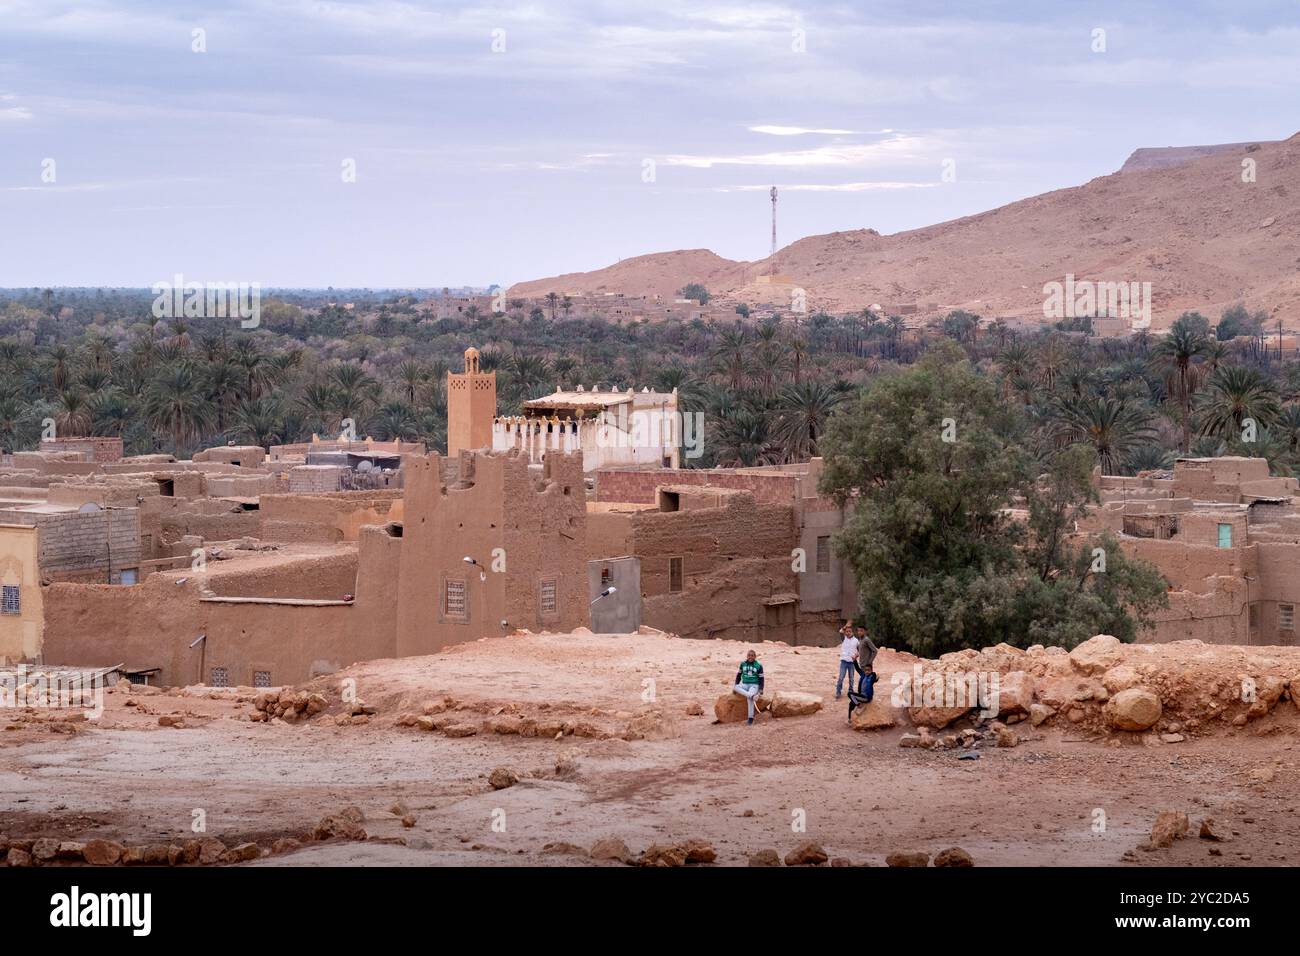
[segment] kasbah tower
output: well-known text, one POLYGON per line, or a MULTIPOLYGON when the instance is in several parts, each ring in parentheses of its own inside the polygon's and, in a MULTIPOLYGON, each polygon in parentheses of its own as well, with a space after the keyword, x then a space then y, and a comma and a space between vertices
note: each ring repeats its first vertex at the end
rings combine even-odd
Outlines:
POLYGON ((471 346, 464 353, 464 372, 459 374, 449 371, 447 384, 448 458, 454 458, 463 450, 491 448, 493 441, 493 423, 497 412, 496 379, 495 372, 479 372, 479 351, 471 346))

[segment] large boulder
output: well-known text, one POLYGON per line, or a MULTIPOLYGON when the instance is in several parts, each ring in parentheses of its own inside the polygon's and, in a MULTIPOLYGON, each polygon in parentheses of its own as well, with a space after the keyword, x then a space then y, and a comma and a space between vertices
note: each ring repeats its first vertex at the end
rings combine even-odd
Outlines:
POLYGON ((1110 726, 1115 729, 1127 731, 1140 731, 1147 730, 1158 722, 1162 713, 1160 698, 1153 692, 1141 687, 1133 687, 1120 692, 1110 699, 1105 706, 1105 716, 1110 726))
POLYGON ((852 713, 851 725, 854 730, 862 731, 881 730, 893 727, 897 724, 901 714, 905 712, 903 708, 895 708, 886 701, 878 698, 868 703, 857 706, 852 713))
POLYGON ((820 696, 808 693, 789 691, 779 691, 772 697, 771 708, 772 716, 779 718, 811 715, 821 709, 823 701, 820 696))
POLYGON ((1142 677, 1136 668, 1129 664, 1120 664, 1105 671, 1100 678, 1103 685, 1110 694, 1115 694, 1141 684, 1142 677))
MULTIPOLYGON (((748 716, 747 701, 745 697, 730 690, 718 698, 714 706, 715 717, 720 723, 741 722, 746 720, 748 716)), ((770 700, 761 694, 755 700, 756 712, 766 711, 770 705, 770 700)))
POLYGON ((1119 662, 1122 652, 1123 642, 1114 636, 1101 634, 1093 637, 1081 643, 1068 653, 1073 666, 1081 672, 1088 675, 1100 674, 1119 662))
POLYGON ((921 706, 908 708, 909 715, 913 723, 919 727, 929 727, 935 729, 942 729, 966 715, 972 708, 966 707, 921 706))
POLYGON ((1027 714, 1034 699, 1034 681, 1031 675, 1024 671, 1013 671, 1001 675, 998 679, 997 688, 997 716, 1019 713, 1027 714))
POLYGON ((811 841, 803 844, 786 854, 784 861, 787 866, 796 866, 807 865, 816 866, 826 863, 829 857, 821 845, 811 841))

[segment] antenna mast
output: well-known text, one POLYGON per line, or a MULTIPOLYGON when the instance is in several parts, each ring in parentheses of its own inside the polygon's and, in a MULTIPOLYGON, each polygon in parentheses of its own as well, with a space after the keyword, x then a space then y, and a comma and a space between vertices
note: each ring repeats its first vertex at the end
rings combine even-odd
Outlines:
POLYGON ((777 188, 773 185, 770 190, 770 197, 772 205, 771 255, 775 256, 777 249, 776 214, 777 195, 778 197, 777 188))

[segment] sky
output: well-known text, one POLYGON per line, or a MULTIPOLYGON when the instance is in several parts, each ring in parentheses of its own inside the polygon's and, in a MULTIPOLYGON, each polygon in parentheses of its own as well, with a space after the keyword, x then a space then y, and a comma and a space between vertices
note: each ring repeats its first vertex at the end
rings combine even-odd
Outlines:
POLYGON ((1052 0, 754 3, 678 0, 486 4, 342 0, 0 0, 0 286, 148 286, 163 280, 260 282, 264 287, 400 287, 487 286, 606 266, 622 258, 670 249, 707 248, 730 259, 757 260, 770 252, 770 185, 779 186, 778 244, 830 231, 871 228, 887 234, 944 221, 1113 172, 1136 147, 1284 139, 1300 130, 1300 4, 1294 0, 1067 2, 1052 0))

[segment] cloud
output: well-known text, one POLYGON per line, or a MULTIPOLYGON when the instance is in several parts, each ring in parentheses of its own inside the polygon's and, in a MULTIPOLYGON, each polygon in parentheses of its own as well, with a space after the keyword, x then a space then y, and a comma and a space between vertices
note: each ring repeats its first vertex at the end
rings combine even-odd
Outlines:
POLYGON ((717 166, 773 166, 799 168, 845 166, 861 166, 884 161, 913 158, 930 152, 935 145, 920 137, 912 136, 895 136, 881 142, 865 144, 833 144, 802 150, 727 155, 723 154, 705 155, 678 154, 666 156, 663 161, 666 165, 708 169, 717 166))
MULTIPOLYGON (((854 131, 845 129, 823 128, 807 128, 790 126, 768 125, 748 126, 749 131, 768 135, 785 136, 813 134, 834 135, 852 135, 854 131)), ((884 132, 892 132, 888 130, 884 132)))
MULTIPOLYGON (((829 192, 856 192, 882 190, 900 190, 922 188, 932 188, 941 184, 937 182, 870 181, 866 182, 831 183, 825 184, 808 183, 798 184, 776 184, 779 191, 829 192)), ((727 192, 768 191, 770 185, 750 185, 718 186, 715 191, 727 192)))
POLYGON ((0 123, 7 120, 16 121, 31 120, 34 114, 27 107, 10 107, 8 108, 0 109, 0 123))

